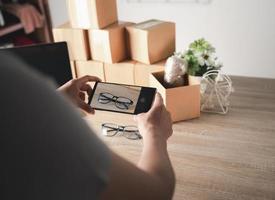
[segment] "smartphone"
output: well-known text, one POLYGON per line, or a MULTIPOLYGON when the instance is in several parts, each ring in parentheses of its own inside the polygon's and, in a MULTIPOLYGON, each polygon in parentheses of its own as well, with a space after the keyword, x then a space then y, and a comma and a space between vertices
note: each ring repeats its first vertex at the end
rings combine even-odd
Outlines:
POLYGON ((93 89, 92 93, 89 97, 89 104, 93 109, 100 110, 115 112, 130 114, 136 114, 143 113, 149 111, 151 107, 155 97, 156 92, 156 88, 136 86, 120 84, 103 82, 96 82, 93 89))

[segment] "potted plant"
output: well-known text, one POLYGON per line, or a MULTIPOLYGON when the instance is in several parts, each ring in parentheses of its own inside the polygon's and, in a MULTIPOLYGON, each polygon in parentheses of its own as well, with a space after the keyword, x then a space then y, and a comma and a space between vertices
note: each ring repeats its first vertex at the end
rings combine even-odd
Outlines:
POLYGON ((164 102, 168 110, 171 114, 172 119, 174 122, 179 121, 195 118, 200 116, 200 82, 202 75, 211 70, 216 70, 221 69, 222 65, 217 59, 215 55, 215 48, 208 42, 204 39, 199 39, 190 44, 189 49, 182 53, 176 53, 172 56, 167 59, 165 66, 165 71, 152 73, 150 76, 150 85, 157 88, 164 98, 164 102))
POLYGON ((182 53, 178 53, 178 54, 183 60, 183 61, 187 68, 187 72, 189 76, 189 81, 196 81, 200 80, 203 75, 207 72, 211 70, 218 70, 222 67, 222 63, 220 62, 216 56, 216 51, 214 47, 207 41, 203 38, 196 40, 192 43, 189 45, 189 49, 182 53))
POLYGON ((222 63, 218 59, 215 54, 216 52, 214 47, 208 42, 204 38, 196 40, 190 44, 188 49, 182 53, 182 52, 176 53, 167 60, 165 67, 165 75, 164 79, 167 85, 170 85, 170 87, 174 87, 179 86, 184 84, 184 75, 187 74, 189 75, 188 79, 190 84, 198 83, 206 72, 213 70, 218 70, 222 67, 222 63))

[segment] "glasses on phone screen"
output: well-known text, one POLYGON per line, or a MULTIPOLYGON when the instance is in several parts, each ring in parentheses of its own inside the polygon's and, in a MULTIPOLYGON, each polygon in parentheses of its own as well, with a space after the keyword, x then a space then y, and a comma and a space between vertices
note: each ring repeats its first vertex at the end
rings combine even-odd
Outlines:
POLYGON ((119 134, 127 138, 127 139, 136 140, 142 139, 142 137, 139 132, 137 127, 135 126, 120 126, 115 124, 109 123, 106 123, 102 124, 102 134, 109 137, 112 137, 118 134, 119 134))
POLYGON ((125 97, 115 96, 110 93, 100 93, 98 98, 98 102, 102 104, 107 104, 111 102, 114 102, 116 107, 123 110, 128 110, 129 108, 133 103, 134 102, 130 99, 125 97))

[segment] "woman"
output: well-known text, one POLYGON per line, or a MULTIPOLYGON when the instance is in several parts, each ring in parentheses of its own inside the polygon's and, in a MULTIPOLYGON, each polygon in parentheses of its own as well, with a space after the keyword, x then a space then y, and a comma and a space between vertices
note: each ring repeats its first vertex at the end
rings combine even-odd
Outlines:
POLYGON ((38 200, 64 199, 68 200, 73 199, 81 200, 90 199, 114 199, 139 200, 172 199, 175 183, 175 178, 172 166, 167 151, 167 140, 172 134, 172 125, 170 116, 163 104, 161 96, 157 94, 153 105, 149 112, 140 114, 135 117, 139 130, 143 137, 143 149, 137 166, 132 164, 107 148, 96 136, 67 101, 60 93, 64 94, 77 106, 91 113, 94 111, 81 99, 83 91, 88 93, 91 89, 87 82, 99 81, 97 77, 87 76, 70 81, 59 89, 59 93, 49 86, 45 84, 45 80, 37 74, 31 71, 21 62, 11 57, 7 56, 1 58, 0 67, 0 89, 1 93, 0 104, 0 148, 1 167, 0 174, 1 190, 1 200, 18 199, 38 200))

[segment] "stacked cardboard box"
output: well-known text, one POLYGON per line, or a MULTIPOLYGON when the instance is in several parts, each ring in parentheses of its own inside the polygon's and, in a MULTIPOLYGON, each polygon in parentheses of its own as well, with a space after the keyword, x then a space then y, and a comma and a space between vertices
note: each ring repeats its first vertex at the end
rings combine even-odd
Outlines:
POLYGON ((131 57, 135 60, 147 64, 152 64, 160 61, 172 55, 175 51, 175 24, 171 22, 166 22, 158 20, 149 20, 144 22, 127 27, 127 29, 130 45, 131 53, 131 57))
POLYGON ((103 81, 105 80, 104 68, 104 64, 101 62, 94 61, 90 60, 91 61, 77 61, 75 62, 76 72, 77 76, 80 77, 87 75, 87 74, 90 75, 98 77, 103 81))
POLYGON ((200 113, 200 91, 199 84, 194 84, 190 83, 184 86, 173 88, 167 88, 163 82, 164 67, 166 59, 175 52, 175 24, 172 22, 167 22, 159 20, 150 20, 136 24, 128 22, 124 22, 118 21, 116 0, 67 0, 67 4, 70 22, 54 29, 53 33, 55 41, 66 41, 68 45, 73 77, 80 77, 86 75, 91 75, 99 77, 104 81, 131 85, 150 86, 156 87, 161 94, 174 122, 199 117, 200 113))
POLYGON ((126 35, 126 29, 124 28, 134 23, 124 22, 117 22, 103 29, 90 29, 89 32, 90 46, 92 54, 92 59, 95 60, 104 62, 109 63, 117 63, 124 60, 128 58, 129 54, 129 48, 127 44, 126 35))
POLYGON ((151 73, 160 71, 164 71, 164 67, 166 62, 166 60, 163 60, 163 61, 150 65, 138 62, 135 65, 134 71, 135 79, 135 84, 138 85, 147 87, 151 85, 150 84, 149 78, 151 73))
POLYGON ((72 28, 69 23, 67 23, 62 25, 57 28, 53 29, 54 40, 57 42, 64 41, 66 41, 68 46, 70 60, 72 61, 77 60, 89 60, 90 58, 90 52, 88 40, 88 34, 87 30, 72 28))
POLYGON ((86 29, 101 29, 106 27, 116 22, 117 22, 118 18, 117 13, 117 7, 116 0, 67 0, 67 6, 71 25, 75 28, 86 29))
POLYGON ((104 81, 120 83, 133 84, 145 86, 149 86, 149 77, 150 73, 163 70, 164 68, 165 59, 175 52, 175 24, 171 22, 166 22, 158 20, 151 20, 136 24, 128 22, 124 22, 118 21, 117 7, 116 0, 67 0, 67 5, 70 22, 53 29, 54 38, 56 42, 63 41, 67 41, 72 69, 73 77, 79 77, 88 74, 98 76, 104 81))
POLYGON ((117 16, 117 9, 116 0, 67 0, 67 5, 70 22, 53 29, 54 40, 57 42, 62 41, 66 41, 68 46, 72 69, 73 77, 79 77, 85 75, 92 75, 100 77, 105 82, 104 65, 104 61, 117 62, 126 59, 126 43, 121 42, 126 40, 120 39, 120 44, 114 42, 108 46, 110 38, 114 41, 114 37, 118 37, 123 38, 127 31, 123 31, 124 26, 120 22, 118 26, 112 25, 118 21, 117 16), (97 34, 97 38, 92 37, 91 34, 98 31, 101 33, 97 34), (121 48, 120 52, 115 51, 114 48, 121 48), (97 52, 93 56, 91 49, 97 52), (100 58, 96 59, 91 60, 91 58, 100 58), (104 31, 105 27, 107 31, 104 31), (111 34, 105 34, 109 32, 111 34))

